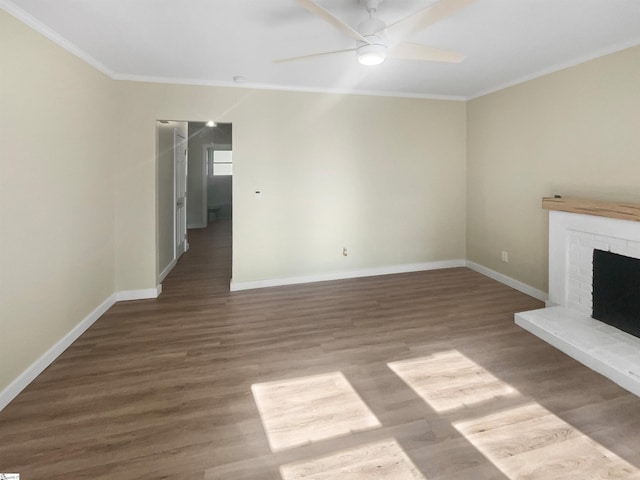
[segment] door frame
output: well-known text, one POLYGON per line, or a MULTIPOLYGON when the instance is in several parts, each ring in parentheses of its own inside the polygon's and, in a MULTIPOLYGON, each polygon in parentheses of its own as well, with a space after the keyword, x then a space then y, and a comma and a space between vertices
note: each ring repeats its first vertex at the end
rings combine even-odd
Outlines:
MULTIPOLYGON (((206 228, 209 223, 208 198, 208 189, 209 163, 208 152, 209 148, 215 149, 215 142, 211 142, 203 145, 203 191, 202 189, 203 197, 203 223, 206 228)), ((210 166, 213 168, 213 165, 210 166)))
POLYGON ((173 257, 176 262, 181 255, 187 252, 189 248, 186 224, 186 219, 187 199, 188 193, 186 189, 188 170, 188 151, 187 138, 183 136, 178 128, 174 128, 173 157, 174 176, 173 187, 173 231, 173 257), (184 231, 184 250, 178 254, 178 224, 177 219, 178 207, 178 190, 177 186, 178 180, 178 147, 182 144, 185 149, 185 173, 184 180, 185 184, 184 209, 185 210, 183 223, 184 231))

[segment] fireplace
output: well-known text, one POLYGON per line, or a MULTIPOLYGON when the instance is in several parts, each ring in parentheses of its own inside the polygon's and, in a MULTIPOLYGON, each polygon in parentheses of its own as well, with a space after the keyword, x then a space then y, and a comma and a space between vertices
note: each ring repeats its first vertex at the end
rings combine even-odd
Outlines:
POLYGON ((610 325, 635 336, 640 338, 640 259, 630 257, 602 250, 594 249, 593 254, 593 317, 610 325))
POLYGON ((549 210, 549 298, 547 308, 515 314, 517 324, 594 370, 604 375, 640 397, 640 205, 553 198, 543 200, 543 207, 549 210))

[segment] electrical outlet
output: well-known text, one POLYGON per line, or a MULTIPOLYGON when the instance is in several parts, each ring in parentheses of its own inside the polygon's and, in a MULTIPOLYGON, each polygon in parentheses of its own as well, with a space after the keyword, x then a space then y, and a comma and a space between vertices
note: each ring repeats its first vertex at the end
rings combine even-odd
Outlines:
POLYGON ((347 249, 348 248, 344 247, 343 246, 342 255, 346 257, 348 254, 347 249))
POLYGON ((508 263, 508 252, 506 251, 502 251, 501 254, 501 258, 502 262, 508 263))

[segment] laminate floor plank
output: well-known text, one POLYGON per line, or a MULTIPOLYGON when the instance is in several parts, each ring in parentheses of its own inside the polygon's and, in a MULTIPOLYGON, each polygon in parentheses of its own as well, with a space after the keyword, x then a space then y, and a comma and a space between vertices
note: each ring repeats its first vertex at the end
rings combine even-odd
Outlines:
POLYGON ((542 307, 540 302, 466 268, 459 268, 230 292, 231 264, 231 223, 220 220, 203 230, 189 230, 190 248, 163 283, 163 294, 156 300, 121 302, 113 306, 0 414, 0 472, 18 472, 26 479, 72 479, 302 480, 351 479, 410 480, 495 480, 573 478, 640 478, 640 399, 595 373, 513 324, 513 313, 542 307))

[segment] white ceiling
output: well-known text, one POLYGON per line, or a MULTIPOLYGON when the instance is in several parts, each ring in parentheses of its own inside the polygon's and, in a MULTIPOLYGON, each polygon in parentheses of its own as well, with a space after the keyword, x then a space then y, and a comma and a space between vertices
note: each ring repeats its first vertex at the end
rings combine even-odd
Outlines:
MULTIPOLYGON (((324 51, 354 48, 354 40, 310 13, 293 0, 77 0, 0 0, 1 7, 69 49, 114 78, 234 86, 233 76, 246 77, 244 86, 298 90, 349 92, 373 94, 469 99, 577 63, 640 43, 640 0, 478 0, 448 18, 417 33, 408 41, 460 52, 467 56, 462 63, 454 64, 388 59, 381 65, 369 67, 358 64, 353 53, 313 58, 289 63, 274 64, 272 60, 324 51)), ((367 14, 358 0, 318 0, 319 4, 355 29, 367 14)), ((377 15, 388 24, 432 4, 435 0, 384 0, 377 15)))

